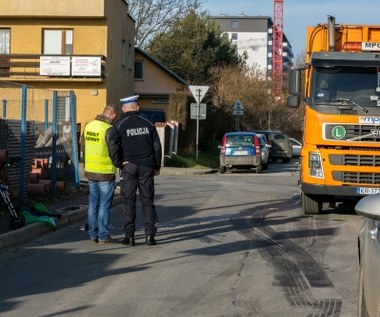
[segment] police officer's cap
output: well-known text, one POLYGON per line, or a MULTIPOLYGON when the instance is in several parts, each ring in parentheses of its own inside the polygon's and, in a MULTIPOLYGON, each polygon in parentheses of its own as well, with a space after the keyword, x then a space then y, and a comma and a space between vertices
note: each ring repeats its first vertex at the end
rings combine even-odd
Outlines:
POLYGON ((120 100, 124 106, 125 103, 126 104, 136 102, 138 101, 139 95, 132 95, 134 96, 130 96, 125 98, 120 99, 120 100))

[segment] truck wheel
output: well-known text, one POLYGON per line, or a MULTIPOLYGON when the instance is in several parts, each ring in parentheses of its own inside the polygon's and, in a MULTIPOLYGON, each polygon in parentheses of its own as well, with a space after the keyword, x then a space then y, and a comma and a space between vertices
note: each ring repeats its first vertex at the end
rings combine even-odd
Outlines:
POLYGON ((219 168, 220 174, 224 174, 226 171, 226 167, 222 165, 220 165, 219 168))
POLYGON ((256 167, 255 172, 256 170, 256 174, 261 174, 262 172, 262 170, 263 168, 261 163, 260 165, 256 167))
POLYGON ((323 208, 323 202, 315 196, 309 196, 303 193, 302 194, 302 204, 303 210, 305 214, 318 214, 322 212, 323 208))

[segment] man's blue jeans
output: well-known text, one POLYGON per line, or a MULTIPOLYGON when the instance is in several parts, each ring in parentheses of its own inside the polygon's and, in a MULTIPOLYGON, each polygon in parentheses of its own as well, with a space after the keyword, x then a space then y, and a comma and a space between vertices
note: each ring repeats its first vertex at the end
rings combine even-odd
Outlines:
POLYGON ((109 229, 108 227, 110 219, 110 211, 114 194, 115 185, 115 181, 97 181, 89 180, 89 194, 88 217, 88 232, 91 239, 96 240, 105 240, 109 235, 109 229))

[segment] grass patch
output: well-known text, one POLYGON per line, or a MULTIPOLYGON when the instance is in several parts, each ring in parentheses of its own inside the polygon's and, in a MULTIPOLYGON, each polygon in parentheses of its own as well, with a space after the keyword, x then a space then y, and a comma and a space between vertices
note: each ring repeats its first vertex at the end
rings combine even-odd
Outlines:
POLYGON ((182 156, 178 155, 174 155, 169 159, 165 162, 165 166, 168 167, 192 168, 200 168, 198 169, 206 168, 210 168, 214 169, 219 167, 219 159, 218 154, 211 153, 207 153, 199 152, 197 161, 195 155, 186 155, 182 156))

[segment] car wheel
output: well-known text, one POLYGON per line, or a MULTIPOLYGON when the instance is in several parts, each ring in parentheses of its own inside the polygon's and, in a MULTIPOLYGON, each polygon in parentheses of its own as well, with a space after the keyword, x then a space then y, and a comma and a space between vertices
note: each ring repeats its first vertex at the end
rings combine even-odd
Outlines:
POLYGON ((224 174, 226 171, 226 167, 222 165, 220 165, 219 170, 220 174, 224 174))
POLYGON ((255 172, 256 170, 256 174, 258 174, 262 173, 262 172, 263 167, 261 163, 260 165, 256 167, 255 172))
POLYGON ((302 200, 302 204, 303 210, 305 214, 318 214, 322 212, 323 208, 323 201, 316 196, 307 195, 303 193, 301 194, 302 200))
POLYGON ((360 266, 359 271, 359 284, 358 305, 358 317, 369 317, 365 299, 364 287, 363 274, 362 268, 360 266))
POLYGON ((268 162, 267 164, 263 164, 262 168, 263 170, 267 170, 268 168, 268 162))

